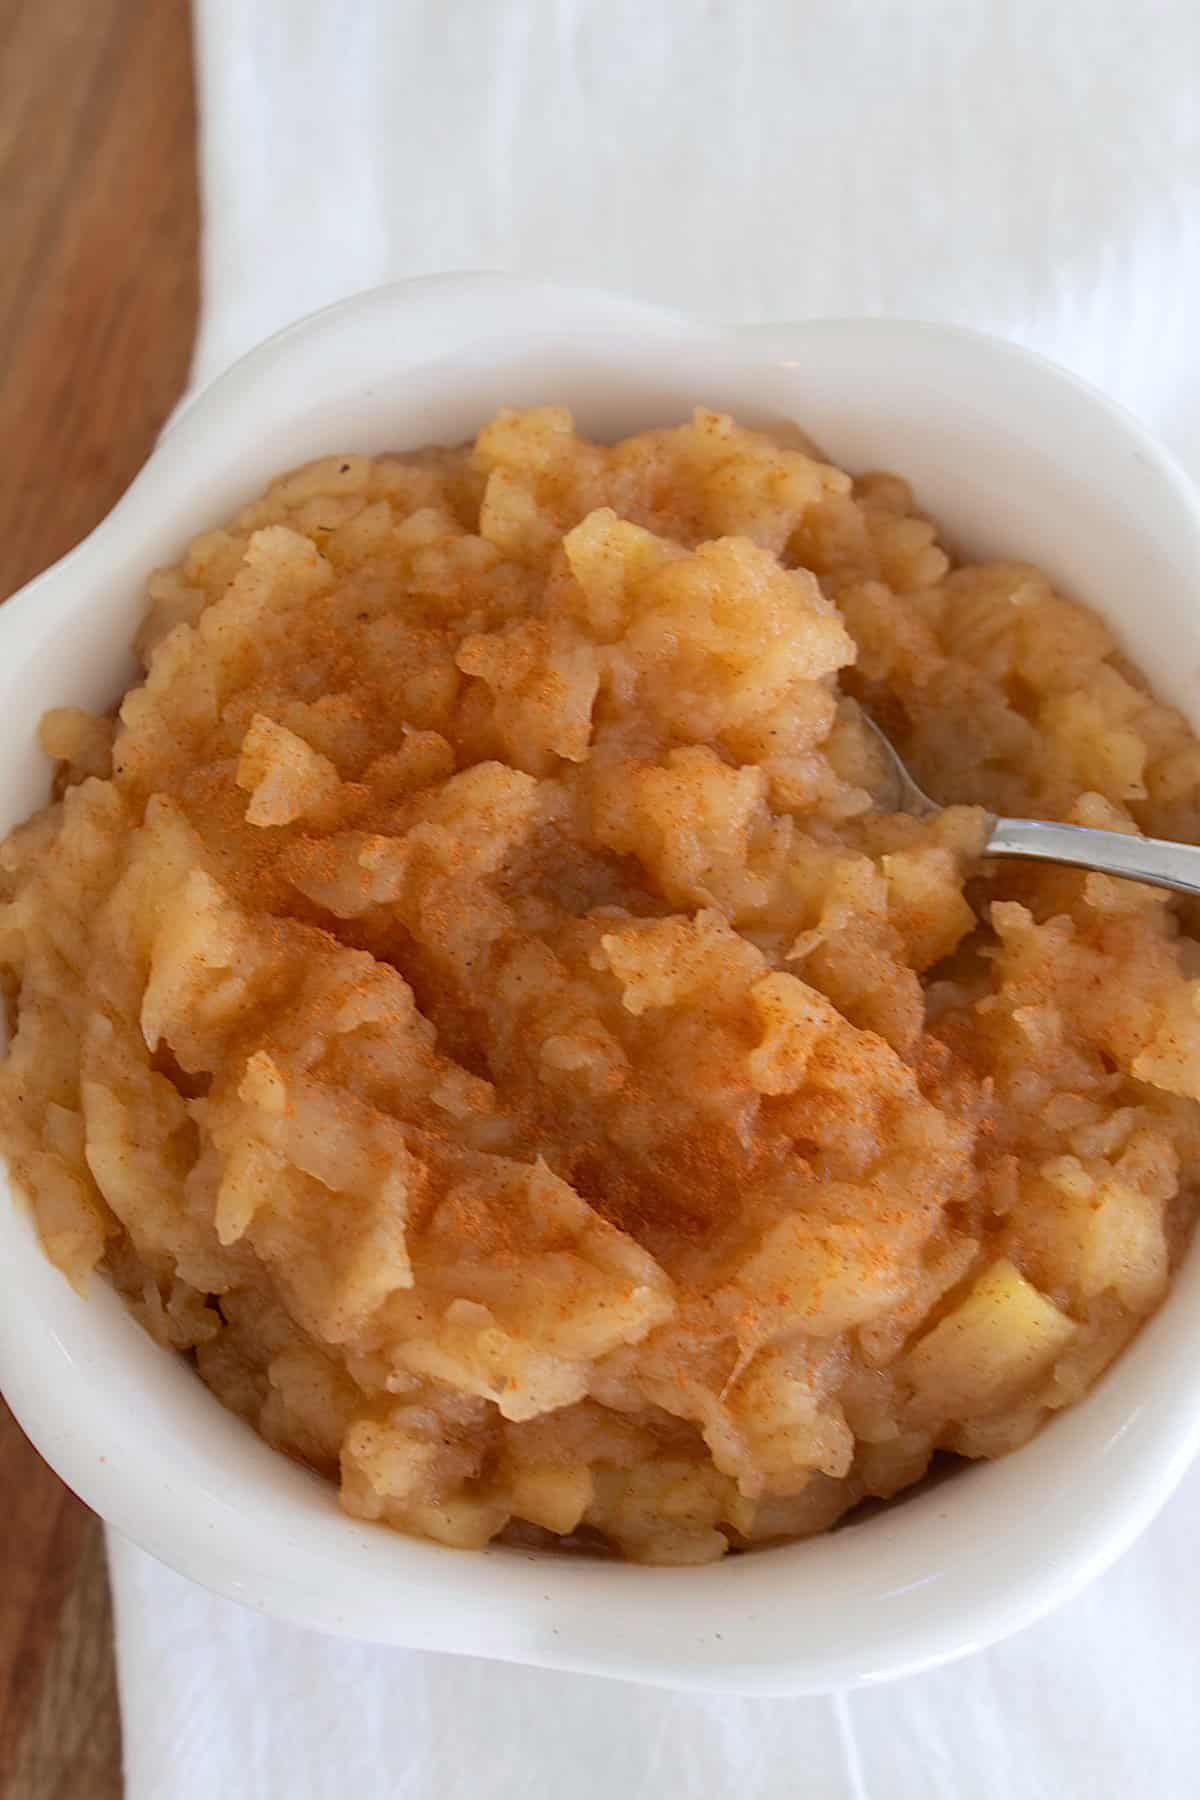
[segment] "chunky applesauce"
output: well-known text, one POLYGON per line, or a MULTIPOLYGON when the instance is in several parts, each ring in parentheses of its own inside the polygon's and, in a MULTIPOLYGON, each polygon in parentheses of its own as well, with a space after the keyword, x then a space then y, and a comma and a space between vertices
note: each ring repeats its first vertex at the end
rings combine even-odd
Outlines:
POLYGON ((498 415, 464 450, 329 458, 287 476, 152 580, 138 648, 145 672, 111 720, 59 709, 41 727, 58 769, 52 803, 3 844, 0 951, 13 1035, 0 1075, 0 1139, 50 1255, 77 1284, 99 1266, 150 1331, 272 1444, 337 1480, 348 1512, 448 1543, 606 1544, 639 1561, 685 1563, 827 1527, 865 1496, 891 1496, 920 1478, 938 1449, 981 1458, 1012 1450, 1087 1390, 1161 1299, 1192 1222, 1200 1161, 1200 954, 1174 897, 1100 875, 981 861, 987 809, 1197 838, 1200 746, 1179 714, 1155 702, 1097 617, 1022 564, 956 565, 896 477, 850 475, 712 413, 605 448, 581 439, 561 407, 498 415), (885 776, 858 705, 875 711, 945 813, 923 820, 881 809, 885 776))

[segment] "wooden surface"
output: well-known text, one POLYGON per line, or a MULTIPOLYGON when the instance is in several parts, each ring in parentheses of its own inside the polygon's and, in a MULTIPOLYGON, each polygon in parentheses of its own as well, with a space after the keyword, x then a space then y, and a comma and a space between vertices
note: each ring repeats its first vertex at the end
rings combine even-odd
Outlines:
MULTIPOLYGON (((5 597, 74 544, 106 513, 142 463, 185 381, 196 308, 195 127, 186 0, 0 0, 0 438, 6 467, 0 489, 0 595, 5 597)), ((115 1800, 122 1792, 111 1616, 100 1525, 40 1461, 0 1405, 0 1800, 115 1800)))

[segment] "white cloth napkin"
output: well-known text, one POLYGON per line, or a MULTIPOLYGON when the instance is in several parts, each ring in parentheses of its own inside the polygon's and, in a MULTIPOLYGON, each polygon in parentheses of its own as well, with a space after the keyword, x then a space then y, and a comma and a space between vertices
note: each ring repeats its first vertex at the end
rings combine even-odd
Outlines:
MULTIPOLYGON (((849 311, 971 322, 1035 346, 1087 376, 1146 418, 1200 474, 1200 344, 1194 327, 1200 263, 1200 17, 1193 0, 923 0, 276 0, 195 0, 200 55, 205 303, 194 377, 202 382, 263 335, 313 307, 384 278, 466 267, 502 268, 627 291, 715 318, 757 322, 849 311)), ((1196 1659, 1200 1573, 1191 1549, 1200 1485, 1195 1474, 1136 1550, 1085 1595, 1011 1643, 903 1684, 806 1702, 697 1697, 475 1661, 344 1645, 271 1623, 194 1588, 115 1537, 111 1542, 129 1800, 326 1800, 504 1800, 564 1793, 576 1800, 783 1800, 1119 1800, 1193 1795, 1200 1752, 1196 1659)))

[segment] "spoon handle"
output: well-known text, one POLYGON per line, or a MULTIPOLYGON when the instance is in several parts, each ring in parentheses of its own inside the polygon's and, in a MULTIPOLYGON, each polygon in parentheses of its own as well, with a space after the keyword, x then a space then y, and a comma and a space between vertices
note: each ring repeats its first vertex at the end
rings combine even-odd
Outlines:
POLYGON ((1125 834, 1102 829, 1017 818, 997 818, 984 851, 986 855, 1023 857, 1080 867, 1200 896, 1200 846, 1125 834))

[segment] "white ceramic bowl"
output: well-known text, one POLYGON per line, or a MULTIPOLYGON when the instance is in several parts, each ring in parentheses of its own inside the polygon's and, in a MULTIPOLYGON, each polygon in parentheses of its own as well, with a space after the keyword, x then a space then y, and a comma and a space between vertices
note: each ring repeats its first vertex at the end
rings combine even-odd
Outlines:
MULTIPOLYGON (((653 1569, 505 1550, 462 1554, 349 1520, 330 1488, 273 1452, 217 1404, 184 1363, 153 1346, 100 1281, 85 1302, 43 1258, 25 1212, 0 1195, 0 1386, 30 1438, 66 1482, 118 1529, 194 1580, 273 1615, 348 1636, 687 1686, 761 1693, 818 1691, 918 1670, 996 1639, 1033 1619, 1111 1562, 1157 1512, 1200 1442, 1200 1254, 1192 1250, 1165 1305, 1093 1394, 1009 1460, 972 1467, 932 1490, 825 1537, 697 1569, 653 1569)), ((844 320, 734 333, 618 301, 490 276, 459 276, 381 288, 310 318, 256 350, 184 410, 118 508, 85 543, 0 610, 0 829, 43 803, 49 772, 33 741, 38 716, 49 704, 109 705, 127 683, 144 577, 287 466, 342 447, 374 451, 465 439, 498 405, 567 400, 584 430, 604 438, 679 418, 700 401, 760 425, 793 418, 850 469, 889 465, 914 480, 920 501, 975 553, 1027 557, 1101 609, 1157 686, 1200 721, 1200 510, 1188 482, 1133 421, 1059 370, 1000 342, 939 326, 844 320)))

